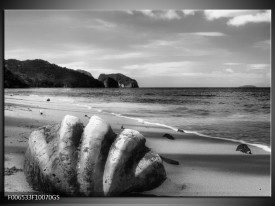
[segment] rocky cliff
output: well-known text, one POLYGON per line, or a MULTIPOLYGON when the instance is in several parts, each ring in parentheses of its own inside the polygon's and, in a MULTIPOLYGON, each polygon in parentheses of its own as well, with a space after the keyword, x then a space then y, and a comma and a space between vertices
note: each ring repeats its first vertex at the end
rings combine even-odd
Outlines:
POLYGON ((112 78, 109 77, 103 81, 105 88, 119 88, 119 85, 117 81, 112 78))
POLYGON ((137 81, 131 78, 119 73, 115 74, 100 74, 98 80, 102 82, 106 81, 108 78, 112 78, 114 80, 118 83, 118 87, 123 88, 123 87, 130 88, 139 88, 137 81))

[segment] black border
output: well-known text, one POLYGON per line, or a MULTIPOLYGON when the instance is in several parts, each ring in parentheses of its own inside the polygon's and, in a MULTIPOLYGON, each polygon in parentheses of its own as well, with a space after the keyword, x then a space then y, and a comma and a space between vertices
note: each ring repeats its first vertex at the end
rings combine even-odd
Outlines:
MULTIPOLYGON (((63 198, 59 201, 9 201, 3 198, 4 184, 4 173, 3 169, 4 159, 3 149, 4 145, 4 120, 4 111, 3 107, 4 103, 3 78, 4 43, 4 10, 37 9, 66 9, 70 10, 79 9, 100 9, 107 10, 136 9, 219 9, 272 9, 272 0, 1 0, 1 13, 0 17, 1 27, 1 40, 3 46, 0 53, 2 58, 0 62, 0 76, 1 80, 0 87, 2 101, 0 101, 1 112, 0 117, 0 126, 1 132, 0 145, 2 146, 0 154, 0 163, 2 167, 0 167, 0 183, 1 203, 8 204, 20 203, 24 205, 35 204, 73 204, 77 205, 81 204, 98 205, 149 205, 235 205, 249 206, 260 205, 271 205, 273 201, 273 197, 253 197, 249 198, 245 197, 223 197, 219 198, 215 197, 198 198, 194 197, 190 198, 181 197, 177 198, 153 198, 149 197, 135 198, 137 197, 129 198, 63 198)), ((271 122, 273 122, 273 100, 274 92, 271 86, 271 99, 272 107, 271 122)), ((274 132, 274 127, 271 127, 271 139, 274 132)), ((271 70, 272 78, 272 83, 275 75, 271 70)), ((274 186, 272 177, 272 182, 271 195, 274 186)), ((274 148, 274 141, 271 141, 271 147, 274 148)), ((272 26, 274 21, 274 15, 272 14, 272 26)), ((273 60, 272 51, 271 56, 271 64, 273 60)), ((274 45, 272 41, 272 50, 273 52, 274 45)), ((272 164, 274 155, 272 151, 272 164)), ((273 25, 272 30, 271 34, 273 34, 273 25)))

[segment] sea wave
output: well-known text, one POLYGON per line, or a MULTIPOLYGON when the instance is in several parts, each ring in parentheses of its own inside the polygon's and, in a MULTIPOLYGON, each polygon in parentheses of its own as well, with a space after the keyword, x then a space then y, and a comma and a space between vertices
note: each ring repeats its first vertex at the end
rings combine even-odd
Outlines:
POLYGON ((239 140, 226 138, 220 137, 216 137, 208 135, 202 134, 196 131, 191 131, 178 128, 164 124, 155 122, 150 122, 140 118, 131 117, 115 113, 109 113, 116 116, 129 119, 138 121, 140 123, 146 124, 163 127, 170 129, 177 132, 177 131, 181 130, 185 132, 184 133, 194 134, 199 136, 207 138, 223 140, 227 141, 234 142, 242 144, 245 144, 257 147, 264 150, 265 151, 271 153, 271 149, 269 146, 261 144, 251 143, 247 142, 243 140, 239 140))
POLYGON ((215 137, 208 135, 202 134, 198 132, 194 131, 190 131, 184 130, 185 133, 189 133, 196 134, 196 135, 208 138, 223 140, 234 142, 238 143, 245 144, 257 147, 263 149, 264 151, 271 152, 271 148, 269 146, 261 144, 251 143, 247 142, 243 140, 239 140, 226 138, 219 137, 215 137))
POLYGON ((75 104, 73 105, 89 108, 87 109, 92 109, 102 113, 109 114, 117 117, 129 119, 134 120, 140 123, 150 125, 158 126, 170 129, 177 132, 177 131, 181 130, 185 132, 184 133, 194 134, 199 136, 207 138, 223 140, 227 141, 234 142, 242 144, 245 144, 257 147, 267 152, 271 152, 271 148, 268 146, 263 144, 253 143, 248 142, 243 140, 229 139, 230 138, 217 137, 204 134, 201 133, 196 131, 187 130, 175 127, 165 124, 157 122, 154 122, 148 121, 142 118, 138 117, 129 116, 118 113, 112 112, 108 112, 101 109, 95 108, 85 104, 75 104))

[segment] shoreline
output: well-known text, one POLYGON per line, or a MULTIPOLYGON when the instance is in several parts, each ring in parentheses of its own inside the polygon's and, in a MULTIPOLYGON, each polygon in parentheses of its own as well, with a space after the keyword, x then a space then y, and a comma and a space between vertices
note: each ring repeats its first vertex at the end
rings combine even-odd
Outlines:
MULTIPOLYGON (((155 126, 162 128, 167 128, 176 132, 179 132, 179 130, 183 131, 183 133, 190 134, 192 134, 206 138, 229 141, 240 144, 245 144, 263 149, 265 151, 271 153, 271 146, 265 145, 266 144, 254 143, 248 142, 244 140, 240 140, 221 137, 216 137, 204 134, 199 133, 199 132, 187 130, 180 128, 156 122, 151 122, 141 118, 128 116, 117 113, 103 111, 100 109, 94 108, 91 106, 83 104, 79 104, 71 103, 69 106, 70 109, 64 109, 62 110, 72 111, 72 107, 82 108, 86 108, 86 110, 90 111, 94 111, 101 114, 112 115, 119 118, 124 118, 129 120, 133 120, 137 122, 137 124, 141 123, 150 126, 150 127, 155 126)), ((19 99, 7 97, 14 101, 19 100, 28 101, 23 103, 22 106, 25 104, 26 108, 28 105, 28 103, 33 102, 32 100, 24 99, 19 99)), ((48 104, 44 104, 46 102, 42 101, 37 101, 43 104, 41 105, 45 105, 41 107, 38 107, 42 109, 47 109, 48 104)), ((38 95, 30 95, 34 97, 38 97, 38 95)), ((56 104, 60 104, 62 102, 55 102, 56 104)), ((83 112, 83 109, 81 109, 81 112, 83 112)), ((48 108, 51 109, 55 109, 53 108, 48 108)))
MULTIPOLYGON (((22 164, 29 134, 38 127, 50 124, 60 123, 62 119, 66 114, 70 114, 79 117, 85 126, 89 120, 86 116, 98 115, 108 122, 116 133, 120 133, 122 124, 125 128, 136 129, 146 137, 146 145, 165 157, 173 159, 180 162, 180 165, 173 165, 163 162, 167 173, 167 180, 159 187, 153 190, 141 193, 140 195, 167 196, 271 196, 271 182, 270 164, 271 154, 258 147, 250 146, 253 155, 244 154, 240 152, 235 151, 238 143, 221 139, 210 138, 199 136, 195 134, 177 132, 170 129, 156 125, 150 125, 145 122, 132 119, 124 118, 120 115, 116 116, 98 111, 82 106, 78 106, 67 103, 63 104, 55 102, 45 102, 44 98, 40 101, 36 102, 30 100, 18 99, 8 96, 5 101, 5 169, 15 166, 19 169, 22 169, 22 164), (166 133, 171 134, 175 139, 171 140, 162 136, 166 133), (43 116, 38 112, 43 109, 43 116)), ((16 174, 5 176, 5 192, 32 192, 26 181, 24 183, 24 173, 19 171, 16 174)))

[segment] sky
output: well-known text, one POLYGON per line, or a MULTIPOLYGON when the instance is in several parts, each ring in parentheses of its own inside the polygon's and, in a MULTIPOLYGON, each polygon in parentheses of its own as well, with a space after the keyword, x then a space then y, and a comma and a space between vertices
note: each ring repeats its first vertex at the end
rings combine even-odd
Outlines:
POLYGON ((5 59, 16 59, 20 60, 33 59, 42 59, 58 65, 72 69, 81 69, 90 72, 96 79, 102 73, 108 74, 113 73, 121 73, 137 80, 140 87, 232 87, 246 85, 253 85, 261 87, 271 87, 271 10, 116 10, 67 10, 10 10, 5 12, 5 59))

